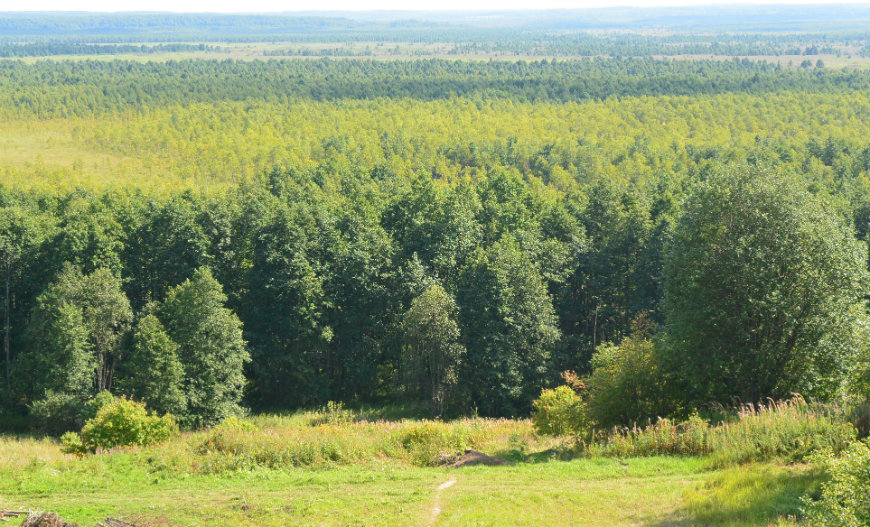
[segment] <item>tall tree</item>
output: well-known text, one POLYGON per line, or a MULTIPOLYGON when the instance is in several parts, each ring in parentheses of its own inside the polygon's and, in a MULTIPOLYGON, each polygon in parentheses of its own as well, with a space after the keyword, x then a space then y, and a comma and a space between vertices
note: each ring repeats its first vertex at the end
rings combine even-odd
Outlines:
POLYGON ((87 327, 96 357, 97 366, 96 377, 96 392, 111 390, 115 372, 121 358, 122 348, 122 339, 129 329, 133 316, 129 301, 121 288, 120 279, 109 270, 101 268, 84 277, 80 284, 81 289, 76 300, 81 307, 85 323, 87 327))
POLYGON ((51 264, 54 270, 59 270, 66 261, 78 266, 85 274, 101 268, 109 269, 119 276, 122 272, 121 255, 124 249, 124 228, 118 221, 110 207, 89 194, 80 195, 76 193, 66 197, 59 212, 59 227, 52 241, 51 264))
POLYGON ((552 300, 536 264, 529 259, 512 236, 506 234, 488 250, 478 250, 469 260, 462 272, 458 297, 461 315, 461 327, 463 341, 468 352, 462 370, 462 384, 467 387, 470 403, 477 406, 483 413, 491 415, 514 415, 528 410, 532 401, 547 381, 549 357, 559 337, 552 300))
POLYGON ((848 224, 793 178, 769 171, 745 166, 725 171, 700 184, 686 204, 667 251, 665 271, 665 299, 670 361, 694 403, 729 402, 734 395, 748 401, 789 396, 792 391, 815 397, 829 397, 837 388, 854 355, 868 280, 865 261, 866 247, 855 238, 848 224))
POLYGON ((241 321, 232 311, 225 307, 226 297, 221 286, 206 267, 195 270, 192 278, 186 280, 169 291, 166 298, 156 312, 171 339, 178 344, 178 356, 185 370, 184 392, 188 402, 187 413, 182 419, 187 425, 197 427, 213 425, 235 412, 242 397, 245 383, 243 367, 250 359, 246 343, 243 338, 241 321))
POLYGON ((149 301, 162 298, 170 288, 191 277, 196 269, 212 263, 208 252, 210 245, 209 237, 200 222, 199 199, 190 193, 184 193, 164 202, 151 203, 147 218, 132 235, 134 243, 130 243, 126 249, 126 258, 129 264, 131 299, 140 307, 149 301))
POLYGON ((171 340, 158 318, 149 312, 140 318, 133 329, 129 356, 125 359, 123 370, 125 374, 119 385, 122 391, 146 403, 149 408, 161 413, 170 413, 179 417, 185 414, 187 401, 183 390, 184 368, 178 356, 178 345, 171 340))
POLYGON ((82 275, 78 268, 68 264, 38 299, 32 315, 29 329, 30 353, 30 364, 53 364, 46 370, 30 370, 31 377, 45 371, 44 380, 34 383, 34 388, 44 384, 43 388, 92 395, 112 388, 113 377, 121 355, 121 342, 132 318, 129 302, 121 290, 119 278, 107 269, 98 269, 89 275, 82 275), (86 363, 92 366, 87 390, 78 365, 86 363), (67 379, 72 375, 76 377, 75 383, 67 379))
POLYGON ((5 377, 7 388, 11 388, 12 352, 11 348, 12 328, 12 312, 15 306, 15 289, 24 276, 29 264, 33 263, 32 259, 34 250, 40 244, 42 232, 37 222, 31 213, 19 207, 12 206, 0 208, 0 270, 2 274, 4 299, 3 304, 3 344, 5 359, 5 377))
POLYGON ((457 323, 458 309, 452 297, 439 284, 433 284, 413 300, 410 307, 404 316, 402 326, 405 353, 403 357, 406 377, 414 387, 420 387, 431 403, 433 416, 441 416, 452 395, 452 391, 458 381, 459 369, 465 350, 460 341, 460 331, 457 323))
POLYGON ((252 394, 262 405, 301 406, 325 400, 328 386, 324 375, 326 348, 330 340, 331 330, 323 321, 325 311, 328 306, 323 287, 326 274, 319 253, 317 239, 321 232, 317 214, 300 205, 288 206, 273 202, 254 235, 251 263, 246 275, 247 290, 241 314, 247 321, 245 329, 251 343, 252 363, 252 394))

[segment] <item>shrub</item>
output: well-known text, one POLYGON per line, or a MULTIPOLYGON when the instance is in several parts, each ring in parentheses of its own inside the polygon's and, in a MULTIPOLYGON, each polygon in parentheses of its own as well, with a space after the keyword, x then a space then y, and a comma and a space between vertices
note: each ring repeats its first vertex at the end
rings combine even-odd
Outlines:
POLYGON ((532 419, 536 431, 541 434, 558 436, 571 435, 578 437, 587 435, 591 429, 585 404, 582 398, 575 390, 568 386, 561 386, 554 389, 546 389, 541 392, 541 397, 533 402, 534 409, 532 419))
POLYGON ((87 450, 83 444, 81 436, 77 433, 72 431, 68 431, 62 435, 60 439, 63 446, 62 449, 65 453, 70 453, 81 454, 86 452, 87 450))
POLYGON ((122 446, 146 446, 166 440, 177 431, 177 426, 173 417, 169 413, 160 418, 148 412, 143 404, 124 398, 120 398, 98 410, 96 416, 85 424, 77 441, 73 434, 65 434, 63 437, 65 452, 81 454, 122 446))
POLYGON ((222 422, 214 428, 218 432, 226 430, 231 430, 245 432, 252 432, 256 430, 256 426, 252 422, 238 418, 237 416, 230 416, 222 421, 222 422))
POLYGON ((660 415, 671 415, 675 409, 666 396, 667 383, 660 363, 661 343, 654 338, 655 327, 644 315, 640 315, 632 322, 632 335, 622 340, 618 346, 606 343, 599 346, 591 360, 593 372, 586 382, 588 388, 587 401, 590 418, 600 427, 628 426, 654 419, 660 415))
POLYGON ((30 406, 29 420, 32 428, 36 431, 55 436, 68 431, 81 428, 86 420, 81 418, 85 405, 84 401, 76 395, 48 391, 43 398, 36 401, 30 406))
POLYGON ((808 498, 804 498, 805 507, 803 512, 806 516, 807 524, 819 527, 865 527, 870 524, 870 459, 870 446, 865 442, 855 442, 839 456, 831 452, 817 455, 815 459, 825 467, 830 476, 830 480, 822 484, 820 499, 814 501, 808 498))

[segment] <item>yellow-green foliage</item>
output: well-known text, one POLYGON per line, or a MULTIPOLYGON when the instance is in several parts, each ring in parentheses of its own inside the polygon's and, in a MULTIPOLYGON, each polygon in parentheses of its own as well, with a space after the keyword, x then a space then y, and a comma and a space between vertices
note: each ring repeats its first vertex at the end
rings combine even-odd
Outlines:
POLYGON ((661 355, 655 335, 655 326, 643 314, 633 320, 631 335, 625 338, 617 345, 603 343, 597 347, 591 359, 592 373, 586 380, 589 417, 601 428, 635 423, 674 413, 666 395, 666 377, 661 366, 661 355))
POLYGON ((537 163, 529 173, 563 191, 577 187, 577 173, 585 177, 600 175, 636 185, 655 184, 658 172, 681 172, 697 162, 699 170, 712 159, 691 160, 683 145, 727 159, 738 159, 762 140, 780 144, 783 160, 818 178, 833 178, 833 168, 818 163, 804 167, 796 154, 812 136, 852 141, 870 133, 870 123, 862 117, 870 111, 870 103, 863 93, 807 94, 794 91, 759 95, 737 94, 608 98, 603 101, 559 103, 532 103, 503 100, 473 101, 462 98, 433 101, 405 100, 265 101, 259 100, 185 104, 92 118, 6 121, 0 135, 0 180, 15 187, 72 189, 77 186, 97 188, 127 184, 157 192, 197 187, 208 192, 246 179, 275 165, 302 167, 323 163, 369 170, 378 163, 399 175, 408 175, 423 168, 447 180, 477 177, 485 172, 473 156, 491 157, 486 152, 505 148, 511 140, 513 155, 537 163), (536 153, 545 148, 557 154, 558 164, 538 158, 536 153))
POLYGON ((855 442, 839 456, 829 452, 820 455, 814 460, 823 466, 830 479, 822 484, 820 498, 816 500, 805 499, 806 505, 805 511, 810 525, 822 527, 862 527, 870 525, 870 465, 870 448, 866 442, 855 442))
POLYGON ((326 405, 317 412, 311 421, 311 425, 325 424, 329 424, 333 425, 351 423, 355 417, 353 412, 344 408, 343 402, 328 401, 326 405))
POLYGON ((757 136, 784 140, 800 147, 814 135, 853 138, 860 130, 868 131, 868 123, 860 119, 858 109, 870 110, 863 94, 809 95, 792 92, 761 96, 743 95, 632 97, 575 103, 521 103, 497 99, 479 105, 460 98, 441 101, 388 100, 315 102, 299 100, 285 106, 259 101, 195 104, 151 110, 141 115, 126 115, 76 127, 75 140, 89 149, 142 159, 150 173, 170 173, 181 179, 194 178, 203 182, 239 180, 277 164, 300 166, 329 161, 368 169, 382 161, 398 174, 406 174, 423 165, 445 176, 465 171, 463 160, 468 142, 483 147, 517 137, 516 151, 530 153, 549 143, 561 150, 583 152, 575 146, 581 142, 595 158, 583 160, 582 173, 622 174, 637 181, 651 176, 657 170, 675 170, 686 163, 685 155, 665 155, 674 143, 746 149, 755 145, 757 136), (663 155, 646 156, 652 150, 663 155))
POLYGON ((170 414, 159 417, 148 412, 143 404, 122 397, 100 408, 94 418, 87 421, 79 434, 69 432, 62 437, 65 452, 78 454, 91 453, 122 446, 147 446, 167 440, 179 430, 174 419, 170 414))
POLYGON ((242 419, 236 416, 230 416, 224 420, 213 429, 219 431, 227 430, 234 431, 252 432, 257 429, 250 421, 242 419))
POLYGON ((588 417, 588 411, 582 397, 569 386, 560 386, 554 389, 546 389, 542 391, 540 398, 533 402, 534 409, 532 419, 535 428, 538 433, 557 436, 564 435, 572 435, 576 437, 584 436, 591 430, 591 423, 588 417))

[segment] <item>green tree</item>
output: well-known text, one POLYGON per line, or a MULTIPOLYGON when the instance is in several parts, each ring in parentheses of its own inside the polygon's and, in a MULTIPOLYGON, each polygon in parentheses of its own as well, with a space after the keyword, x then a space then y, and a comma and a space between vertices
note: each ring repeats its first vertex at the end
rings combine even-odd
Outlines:
MULTIPOLYGON (((89 275, 84 275, 74 266, 66 265, 55 280, 38 299, 32 315, 29 330, 30 351, 29 374, 41 379, 32 386, 80 395, 92 395, 112 388, 113 377, 121 356, 121 342, 128 329, 133 315, 128 301, 121 289, 119 278, 107 269, 98 269, 89 275), (92 369, 89 375, 84 375, 82 368, 85 364, 92 369), (50 369, 37 368, 38 363, 51 365, 50 369)), ((38 395, 41 390, 35 390, 34 394, 38 395)))
POLYGON ((120 279, 109 270, 101 268, 84 277, 80 284, 81 289, 77 301, 81 307, 85 323, 92 342, 97 364, 96 379, 96 392, 111 390, 115 372, 122 355, 122 339, 129 329, 133 316, 129 301, 121 288, 120 279))
POLYGON ((744 166, 721 173, 700 184, 687 202, 667 250, 665 266, 665 308, 668 332, 669 361, 693 403, 728 402, 735 396, 747 401, 785 397, 794 392, 817 397, 828 397, 839 387, 844 371, 855 354, 867 282, 866 249, 839 215, 830 211, 796 180, 773 172, 744 166))
POLYGON ((3 343, 5 358, 5 376, 7 388, 11 388, 12 354, 11 344, 12 338, 12 313, 15 303, 15 288, 28 272, 27 266, 33 262, 33 254, 41 241, 41 231, 38 224, 33 215, 21 208, 12 206, 0 208, 0 271, 2 275, 4 296, 3 307, 4 316, 3 323, 4 334, 3 343))
POLYGON ((75 194, 67 197, 59 213, 58 223, 59 229, 52 241, 51 254, 54 258, 52 268, 61 269, 64 263, 69 262, 79 267, 86 273, 102 268, 111 269, 116 275, 122 272, 121 255, 124 249, 124 231, 113 211, 104 203, 95 199, 90 195, 80 196, 75 194))
POLYGON ((245 331, 251 343, 252 363, 252 395, 260 402, 290 406, 298 406, 317 402, 325 395, 326 383, 324 376, 326 350, 332 330, 322 322, 327 305, 323 287, 325 274, 318 252, 317 240, 320 233, 317 216, 305 207, 290 207, 272 202, 253 238, 251 265, 246 275, 247 291, 241 313, 247 321, 245 331))
POLYGON ((178 344, 178 355, 185 371, 184 394, 188 402, 187 413, 180 419, 188 426, 200 427, 213 425, 236 412, 243 393, 245 382, 243 370, 244 364, 250 360, 246 343, 243 338, 241 321, 231 310, 225 307, 226 298, 221 286, 206 267, 195 270, 193 277, 170 289, 165 300, 157 309, 157 313, 172 341, 178 344))
POLYGON ((208 251, 210 244, 207 234, 200 222, 200 203, 192 193, 186 192, 162 203, 151 203, 147 212, 147 219, 131 234, 136 243, 127 245, 125 257, 129 263, 131 279, 131 298, 140 306, 149 300, 162 298, 170 288, 191 277, 196 269, 212 263, 208 251))
POLYGON ((457 384, 459 369, 465 349, 460 342, 460 332, 456 321, 458 310, 454 300, 439 284, 433 284, 413 300, 410 307, 404 316, 402 325, 405 355, 403 355, 405 372, 412 386, 421 387, 431 403, 433 415, 438 416, 442 415, 452 394, 453 387, 457 384))
POLYGON ((467 388, 471 403, 482 412, 491 415, 514 415, 528 410, 548 378, 548 363, 552 350, 559 338, 552 301, 538 268, 522 250, 516 240, 510 235, 505 235, 488 250, 479 250, 472 256, 462 271, 457 301, 460 307, 462 339, 468 352, 462 369, 461 382, 467 388))
POLYGON ((52 391, 69 394, 83 401, 94 394, 94 375, 97 365, 81 308, 70 302, 59 300, 54 291, 50 290, 39 297, 28 330, 29 343, 28 350, 17 364, 22 379, 26 377, 31 381, 22 389, 31 400, 40 399, 46 392, 52 391))
POLYGON ((126 374, 120 386, 123 391, 147 404, 149 408, 162 414, 169 413, 179 416, 184 414, 186 406, 186 398, 183 391, 184 369, 178 355, 178 345, 169 337, 159 319, 154 315, 149 313, 139 319, 133 330, 129 356, 125 360, 123 369, 126 374))

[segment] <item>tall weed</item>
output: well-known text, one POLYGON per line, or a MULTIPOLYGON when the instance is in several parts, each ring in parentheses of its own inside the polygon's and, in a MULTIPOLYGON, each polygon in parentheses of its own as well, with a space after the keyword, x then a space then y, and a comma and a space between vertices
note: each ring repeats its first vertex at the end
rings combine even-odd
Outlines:
POLYGON ((696 415, 683 422, 676 423, 668 419, 661 419, 645 427, 617 428, 597 435, 597 440, 586 446, 586 454, 592 456, 615 456, 622 457, 664 455, 710 455, 714 466, 766 461, 775 459, 790 462, 804 461, 817 451, 841 452, 856 436, 856 430, 836 407, 808 403, 799 396, 786 401, 742 405, 730 412, 730 418, 715 426, 696 415))

